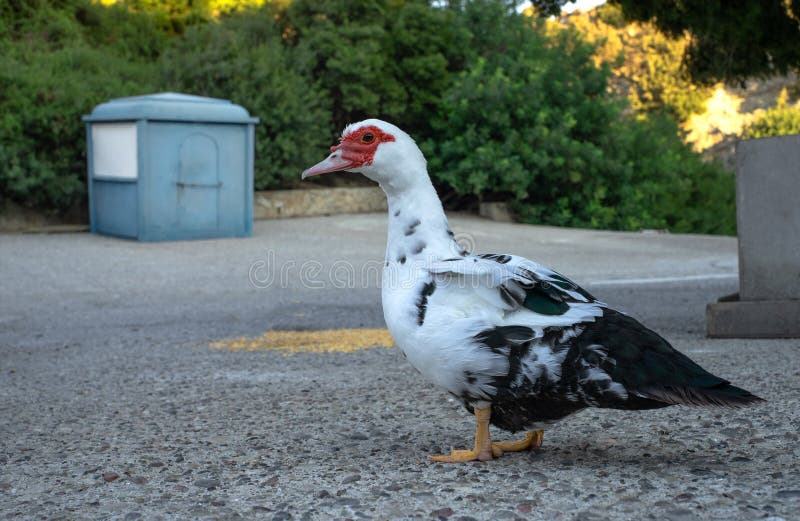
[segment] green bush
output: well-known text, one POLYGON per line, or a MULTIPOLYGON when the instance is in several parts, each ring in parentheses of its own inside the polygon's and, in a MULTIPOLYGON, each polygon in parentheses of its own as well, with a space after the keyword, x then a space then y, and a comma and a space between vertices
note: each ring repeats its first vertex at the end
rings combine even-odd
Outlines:
POLYGON ((613 217, 601 227, 634 230, 645 228, 662 229, 683 233, 735 234, 734 177, 717 163, 704 161, 678 137, 678 128, 672 119, 662 116, 652 116, 648 119, 631 121, 624 119, 614 123, 612 131, 616 144, 610 149, 618 151, 623 173, 609 189, 609 203, 613 210, 613 217))
MULTIPOLYGON (((301 169, 318 160, 344 125, 371 116, 394 122, 418 138, 430 162, 430 170, 443 196, 460 201, 510 200, 518 216, 526 222, 623 229, 666 228, 676 231, 733 233, 733 180, 714 163, 705 163, 681 142, 676 126, 655 110, 643 120, 625 116, 630 111, 608 92, 608 69, 594 65, 594 49, 571 30, 552 30, 515 12, 512 1, 492 0, 432 3, 426 0, 299 0, 267 3, 262 9, 239 12, 236 8, 258 1, 128 0, 106 8, 93 0, 7 0, 0 5, 0 192, 25 205, 62 211, 85 200, 85 128, 79 117, 110 98, 167 90, 231 99, 262 120, 256 131, 256 188, 293 187, 301 169), (230 7, 233 14, 216 17, 212 11, 230 7)), ((654 105, 671 103, 662 95, 654 105)))
MULTIPOLYGON (((189 27, 211 21, 213 17, 212 9, 209 0, 116 0, 117 4, 131 12, 145 14, 151 17, 152 25, 161 32, 168 35, 180 35, 189 27)), ((107 0, 107 4, 115 0, 107 0)))
POLYGON ((789 105, 787 91, 784 89, 778 99, 775 107, 769 109, 762 115, 745 128, 743 132, 743 139, 749 139, 795 134, 800 134, 800 105, 789 105))
MULTIPOLYGON (((503 45, 503 41, 479 42, 476 48, 489 50, 461 75, 445 96, 434 123, 435 137, 424 144, 433 176, 460 194, 471 194, 482 199, 510 200, 519 218, 525 222, 613 229, 665 228, 682 232, 734 233, 732 177, 714 163, 705 163, 681 141, 676 125, 663 116, 640 120, 623 115, 622 105, 605 95, 608 71, 596 68, 591 60, 592 49, 572 31, 563 31, 548 40, 540 29, 504 31, 512 38, 503 54, 489 51, 503 45)), ((492 13, 483 8, 480 19, 489 20, 492 13)))
POLYGON ((331 101, 331 116, 334 132, 338 132, 349 123, 370 117, 389 120, 416 136, 428 136, 430 131, 430 116, 438 107, 441 97, 452 81, 451 71, 463 69, 468 35, 456 19, 457 10, 431 7, 427 0, 396 1, 392 0, 295 0, 290 5, 283 20, 284 34, 289 45, 306 54, 311 72, 331 101))
MULTIPOLYGON (((55 9, 43 2, 39 10, 20 2, 18 11, 3 11, 3 18, 12 29, 14 37, 0 42, 3 59, 0 63, 0 191, 13 200, 31 207, 64 211, 85 200, 85 129, 80 117, 90 112, 95 105, 112 97, 140 94, 154 90, 155 67, 146 63, 127 60, 121 47, 115 47, 116 52, 91 47, 87 40, 104 37, 77 19, 80 15, 96 10, 99 16, 113 16, 121 33, 131 35, 126 28, 126 20, 139 31, 147 32, 146 26, 136 17, 119 10, 107 10, 80 2, 67 2, 67 8, 55 9)), ((108 19, 100 19, 99 25, 107 28, 108 19)), ((128 50, 134 55, 139 50, 128 50)))
POLYGON ((309 60, 302 56, 302 50, 288 50, 283 47, 272 8, 267 7, 256 12, 235 15, 221 23, 193 27, 165 53, 161 64, 167 88, 197 95, 226 98, 242 105, 262 120, 256 127, 255 188, 262 189, 290 186, 299 179, 299 172, 320 159, 320 149, 326 150, 331 143, 331 129, 327 98, 301 66, 309 60))

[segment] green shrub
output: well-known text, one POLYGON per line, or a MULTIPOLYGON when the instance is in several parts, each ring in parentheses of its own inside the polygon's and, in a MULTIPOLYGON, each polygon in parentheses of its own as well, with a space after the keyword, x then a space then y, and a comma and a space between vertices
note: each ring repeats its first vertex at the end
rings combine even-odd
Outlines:
POLYGON ((618 151, 623 173, 608 191, 611 196, 608 201, 615 214, 604 227, 632 230, 645 228, 664 229, 680 233, 735 234, 734 177, 717 162, 706 162, 678 137, 678 129, 674 121, 664 116, 653 116, 643 120, 620 119, 611 127, 616 143, 612 149, 618 151))
MULTIPOLYGON (((209 0, 116 0, 116 4, 131 12, 147 14, 151 19, 154 27, 163 33, 172 36, 182 34, 188 27, 209 22, 213 17, 212 9, 209 0)), ((108 0, 107 3, 114 0, 108 0)))
POLYGON ((147 12, 136 13, 121 5, 113 5, 105 7, 92 3, 81 3, 75 11, 75 17, 82 26, 87 44, 93 47, 129 60, 140 61, 152 61, 158 58, 168 42, 168 34, 160 29, 154 14, 147 12))
POLYGON ((119 47, 115 53, 107 48, 91 48, 87 41, 91 28, 78 21, 78 14, 97 9, 101 16, 115 16, 121 34, 129 34, 124 22, 128 20, 140 30, 147 31, 135 16, 119 11, 102 10, 86 2, 65 2, 67 8, 55 9, 45 2, 11 5, 19 9, 2 12, 13 35, 0 43, 3 58, 0 65, 0 192, 14 200, 27 206, 59 211, 64 211, 85 200, 85 127, 80 117, 90 112, 95 105, 110 98, 145 93, 156 88, 152 81, 156 69, 150 64, 126 59, 119 47))
POLYGON ((769 109, 762 115, 745 128, 743 132, 743 139, 750 139, 795 134, 800 134, 800 105, 789 105, 787 91, 784 89, 778 99, 775 107, 769 109))
POLYGON ((463 69, 468 35, 456 19, 456 9, 432 8, 427 0, 391 0, 354 1, 348 0, 295 0, 290 5, 282 22, 288 44, 306 54, 311 72, 331 101, 331 116, 334 132, 340 131, 346 124, 370 117, 377 117, 391 121, 417 136, 428 136, 430 132, 430 116, 438 107, 441 97, 452 81, 451 71, 463 69))
MULTIPOLYGON (((539 28, 522 32, 511 30, 504 33, 514 38, 504 53, 487 52, 462 74, 446 94, 434 123, 435 137, 424 144, 433 176, 460 194, 471 194, 480 198, 511 201, 520 220, 533 223, 615 229, 665 228, 685 232, 734 233, 732 177, 715 164, 705 163, 681 141, 676 125, 664 117, 655 116, 640 121, 623 115, 622 105, 605 95, 608 71, 594 67, 591 48, 573 32, 563 31, 548 40, 539 28)), ((489 46, 479 40, 477 49, 492 49, 504 44, 495 33, 489 46)), ((485 20, 492 14, 483 9, 481 18, 485 20)))
POLYGON ((145 12, 137 13, 122 5, 102 6, 90 0, 8 0, 0 5, 0 41, 30 51, 55 51, 71 45, 84 44, 130 59, 156 58, 166 42, 166 35, 158 30, 154 15, 145 12))
POLYGON ((197 95, 226 98, 242 105, 262 120, 256 127, 255 187, 261 189, 290 186, 299 179, 299 172, 320 159, 320 150, 330 146, 331 131, 327 97, 301 68, 308 60, 302 56, 302 50, 288 50, 282 45, 279 31, 274 22, 274 11, 268 7, 255 12, 234 15, 223 23, 192 27, 164 54, 161 66, 167 88, 197 95))

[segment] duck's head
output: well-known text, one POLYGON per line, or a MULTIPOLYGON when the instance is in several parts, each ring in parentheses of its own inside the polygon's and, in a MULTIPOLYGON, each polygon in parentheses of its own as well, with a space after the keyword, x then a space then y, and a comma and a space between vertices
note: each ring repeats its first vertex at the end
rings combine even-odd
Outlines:
POLYGON ((331 154, 325 159, 302 173, 302 179, 317 175, 339 171, 349 171, 361 173, 370 179, 379 183, 385 189, 405 189, 419 182, 428 181, 425 159, 413 139, 406 133, 394 125, 378 119, 369 119, 346 126, 342 133, 339 144, 331 147, 331 154))

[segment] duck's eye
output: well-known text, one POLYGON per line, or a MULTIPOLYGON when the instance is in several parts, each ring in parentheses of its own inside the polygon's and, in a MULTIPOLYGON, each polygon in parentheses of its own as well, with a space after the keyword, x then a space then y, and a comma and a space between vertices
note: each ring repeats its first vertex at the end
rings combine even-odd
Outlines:
POLYGON ((364 143, 370 143, 374 141, 374 135, 371 133, 367 133, 362 136, 361 141, 364 143))

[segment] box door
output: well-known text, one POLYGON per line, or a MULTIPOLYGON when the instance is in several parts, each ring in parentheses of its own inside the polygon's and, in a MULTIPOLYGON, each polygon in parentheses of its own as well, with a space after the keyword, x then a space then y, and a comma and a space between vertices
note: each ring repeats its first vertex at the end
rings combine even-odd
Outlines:
POLYGON ((219 221, 219 194, 222 184, 220 177, 219 160, 219 152, 216 141, 206 135, 197 133, 186 137, 180 145, 178 178, 176 182, 177 194, 177 209, 178 225, 181 229, 190 230, 217 230, 219 221))
POLYGON ((145 218, 141 228, 147 231, 147 240, 164 240, 217 237, 242 235, 244 228, 247 190, 246 163, 246 125, 166 122, 147 122, 147 150, 144 160, 147 165, 147 173, 139 181, 143 188, 142 205, 145 218))

